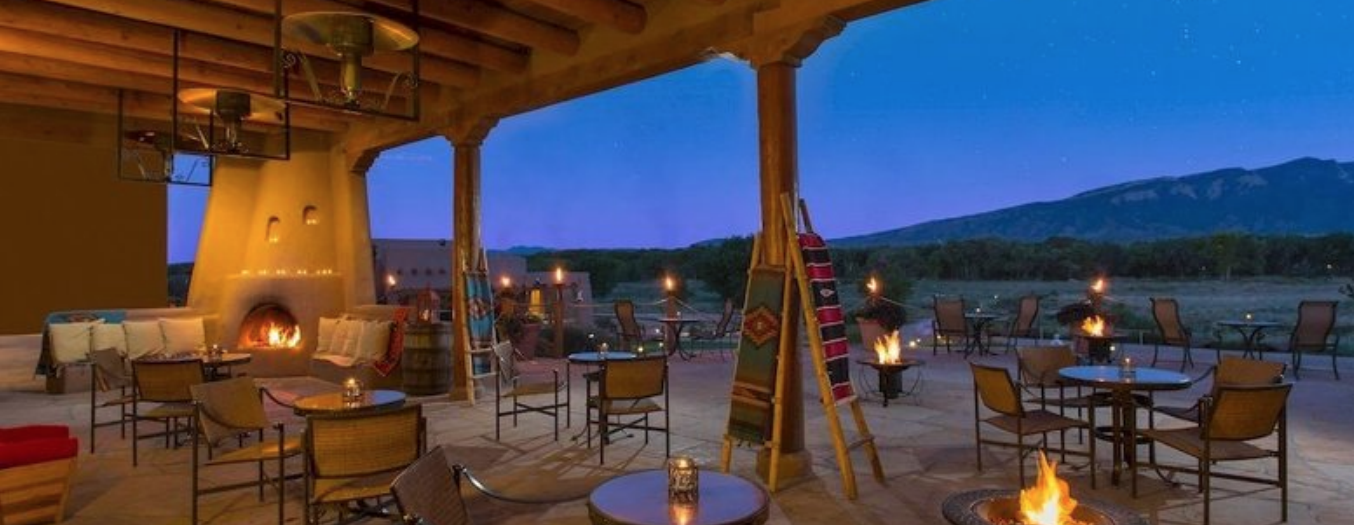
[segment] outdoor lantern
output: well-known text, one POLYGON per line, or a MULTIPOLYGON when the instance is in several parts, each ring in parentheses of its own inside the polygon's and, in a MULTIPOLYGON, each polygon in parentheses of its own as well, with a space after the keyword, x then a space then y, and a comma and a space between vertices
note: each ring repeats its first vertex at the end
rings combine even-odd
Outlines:
POLYGON ((678 504, 685 503, 696 503, 699 498, 699 473, 696 463, 692 458, 685 456, 678 456, 668 460, 667 465, 669 502, 678 504))
POLYGON ((361 401, 364 394, 362 382, 353 377, 348 377, 343 384, 344 389, 342 395, 344 403, 357 403, 361 401))

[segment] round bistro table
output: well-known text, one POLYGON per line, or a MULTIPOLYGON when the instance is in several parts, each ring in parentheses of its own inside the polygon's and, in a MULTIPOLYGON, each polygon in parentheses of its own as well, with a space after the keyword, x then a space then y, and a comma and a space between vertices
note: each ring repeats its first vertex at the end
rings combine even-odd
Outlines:
POLYGON ((1125 373, 1119 366, 1074 366, 1060 369, 1058 376, 1072 384, 1108 390, 1110 402, 1113 409, 1113 423, 1109 437, 1114 449, 1112 479, 1114 484, 1118 484, 1124 463, 1133 464, 1136 460, 1136 408, 1138 404, 1134 395, 1135 391, 1149 392, 1186 389, 1192 385, 1192 378, 1178 372, 1148 367, 1134 367, 1131 373, 1125 373))
POLYGON ((689 505, 673 505, 668 502, 666 470, 646 470, 616 477, 600 485, 592 491, 588 503, 590 519, 594 525, 761 525, 768 517, 769 496, 762 487, 737 476, 701 470, 699 474, 699 497, 696 503, 689 505))
POLYGON ((391 390, 366 390, 360 401, 344 401, 343 392, 334 392, 303 397, 298 399, 294 403, 294 411, 299 415, 367 410, 379 410, 402 407, 406 399, 406 395, 402 392, 391 390))

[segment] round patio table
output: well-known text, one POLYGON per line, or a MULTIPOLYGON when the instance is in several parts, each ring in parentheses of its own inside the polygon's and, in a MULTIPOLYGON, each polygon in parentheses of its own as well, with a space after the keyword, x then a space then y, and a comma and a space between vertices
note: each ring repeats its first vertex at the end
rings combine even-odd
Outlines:
POLYGON ((669 356, 676 354, 680 356, 683 360, 689 360, 696 355, 693 353, 684 352, 682 348, 682 332, 687 325, 699 323, 702 320, 697 319, 677 317, 662 317, 657 320, 664 324, 666 329, 666 341, 668 345, 667 352, 669 356))
POLYGON ((1001 317, 998 314, 974 311, 970 312, 965 312, 964 317, 969 325, 969 337, 964 350, 964 356, 967 358, 976 352, 981 356, 989 355, 989 350, 987 342, 984 338, 987 326, 993 321, 1001 317))
POLYGON ((769 497, 763 488, 740 477, 703 470, 699 472, 699 497, 697 503, 677 505, 668 503, 667 474, 665 470, 647 470, 619 476, 603 483, 593 490, 588 501, 589 515, 594 525, 759 525, 767 521, 769 497))
POLYGON ((391 390, 367 390, 359 401, 345 401, 343 392, 334 392, 303 397, 296 400, 293 406, 294 411, 299 415, 369 410, 380 410, 402 407, 406 399, 406 395, 402 392, 391 390))
POLYGON ((1135 390, 1148 392, 1186 389, 1192 385, 1192 378, 1178 372, 1148 367, 1135 367, 1130 374, 1118 366, 1074 366, 1060 369, 1059 376, 1070 384, 1108 390, 1113 414, 1113 422, 1109 436, 1114 449, 1112 480, 1117 486, 1124 463, 1133 464, 1136 460, 1136 408, 1138 403, 1134 395, 1135 390))
POLYGON ((1252 357, 1254 353, 1258 351, 1259 359, 1264 360, 1263 348, 1259 347, 1257 343, 1260 336, 1266 329, 1283 326, 1275 321, 1251 320, 1224 320, 1216 322, 1217 326, 1234 330, 1242 337, 1244 353, 1243 357, 1248 358, 1252 357))

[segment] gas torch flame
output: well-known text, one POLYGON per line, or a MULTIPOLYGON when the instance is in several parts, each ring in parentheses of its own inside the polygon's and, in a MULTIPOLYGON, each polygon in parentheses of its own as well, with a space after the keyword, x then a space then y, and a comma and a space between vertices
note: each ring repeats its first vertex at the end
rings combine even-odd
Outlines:
POLYGON ((664 276, 664 289, 668 292, 672 292, 675 287, 675 283, 674 279, 670 276, 664 276))
POLYGON ((878 362, 882 364, 897 364, 901 363, 901 352, 902 350, 899 331, 894 331, 875 340, 873 344, 873 348, 877 356, 878 362))
POLYGON ((1101 317, 1096 315, 1085 319, 1082 323, 1081 328, 1084 334, 1096 337, 1103 337, 1105 334, 1105 320, 1101 317))
POLYGON ((1020 510, 1023 523, 1030 525, 1063 525, 1079 523, 1071 517, 1077 505, 1077 501, 1071 497, 1067 482, 1056 477, 1056 463, 1048 461, 1041 449, 1039 457, 1039 475, 1035 485, 1027 489, 1023 489, 1020 494, 1020 510))
POLYGON ((301 338, 300 327, 285 327, 275 324, 270 324, 267 330, 267 346, 277 348, 294 348, 299 345, 301 338))
POLYGON ((879 293, 880 289, 879 285, 877 281, 874 277, 870 277, 866 283, 866 287, 868 291, 872 296, 879 293))
POLYGON ((556 283, 562 284, 564 281, 564 273, 562 268, 557 267, 554 272, 554 278, 556 283))
POLYGON ((1099 278, 1092 284, 1091 289, 1093 293, 1099 294, 1103 294, 1106 290, 1107 284, 1104 278, 1099 278))

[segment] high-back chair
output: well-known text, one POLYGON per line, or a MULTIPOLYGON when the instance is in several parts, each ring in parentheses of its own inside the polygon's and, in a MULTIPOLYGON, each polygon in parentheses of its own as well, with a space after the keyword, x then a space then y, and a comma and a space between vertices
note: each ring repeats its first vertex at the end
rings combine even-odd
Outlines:
POLYGON ((1300 303, 1297 322, 1290 336, 1289 346, 1295 378, 1300 378, 1303 353, 1322 353, 1329 352, 1335 378, 1339 381, 1338 360, 1335 352, 1339 345, 1339 335, 1333 332, 1336 321, 1336 310, 1338 303, 1334 301, 1315 301, 1305 300, 1300 303))
MULTIPOLYGON (((1239 387, 1262 386, 1282 383, 1287 365, 1282 363, 1249 359, 1231 356, 1227 356, 1202 376, 1194 380, 1195 384, 1212 374, 1213 380, 1208 397, 1216 398, 1218 391, 1224 387, 1239 387)), ((1175 406, 1152 406, 1152 410, 1180 419, 1196 423, 1200 421, 1200 408, 1205 398, 1202 398, 1189 407, 1175 406)))
MULTIPOLYGON (((1183 352, 1181 363, 1182 372, 1186 365, 1190 366, 1194 365, 1191 354, 1191 333, 1183 324, 1179 312, 1178 302, 1174 298, 1155 297, 1150 298, 1152 311, 1158 331, 1159 339, 1154 345, 1154 351, 1151 365, 1156 366, 1161 346, 1166 345, 1182 347, 1183 352)), ((1218 361, 1221 357, 1220 350, 1218 350, 1218 361)))
POLYGON ((498 375, 495 384, 495 440, 501 439, 501 420, 505 417, 511 417, 514 428, 518 423, 518 415, 526 413, 536 413, 549 416, 553 419, 554 439, 559 440, 559 417, 561 413, 568 414, 570 406, 566 383, 561 380, 558 370, 551 370, 548 376, 540 373, 526 374, 518 369, 516 358, 517 354, 510 341, 504 341, 492 347, 496 358, 498 375), (504 401, 510 403, 510 407, 504 408, 504 401))
POLYGON ((732 299, 725 299, 722 314, 711 332, 704 334, 693 334, 692 340, 707 340, 718 341, 720 345, 717 350, 722 360, 727 358, 727 353, 731 353, 734 349, 732 342, 732 335, 736 332, 738 327, 732 322, 736 311, 732 299))
POLYGON ((338 508, 341 514, 350 502, 375 500, 390 495, 390 484, 402 471, 421 456, 425 443, 425 425, 420 405, 409 405, 398 409, 308 416, 305 438, 306 472, 306 523, 312 523, 318 507, 329 506, 338 508))
MULTIPOLYGON (((1281 384, 1249 387, 1227 386, 1218 388, 1215 396, 1206 399, 1201 411, 1205 415, 1200 426, 1166 430, 1151 429, 1143 432, 1144 436, 1196 459, 1197 469, 1153 463, 1148 466, 1158 469, 1184 472, 1197 475, 1200 488, 1204 495, 1204 525, 1210 524, 1211 502, 1210 479, 1216 477, 1271 485, 1280 488, 1281 521, 1287 521, 1287 503, 1288 499, 1286 405, 1292 384, 1281 384), (1227 473, 1215 473, 1212 466, 1219 462, 1262 459, 1273 458, 1277 460, 1277 476, 1273 478, 1227 473), (1267 448, 1251 443, 1277 433, 1274 448, 1267 448)), ((1138 466, 1135 462, 1129 476, 1135 480, 1138 466)), ((1135 481, 1133 491, 1135 497, 1138 489, 1135 481)))
POLYGON ((288 437, 283 424, 269 422, 262 401, 263 392, 256 386, 251 378, 240 377, 232 379, 190 386, 195 403, 198 432, 193 433, 192 474, 192 524, 198 524, 199 502, 202 495, 253 487, 258 487, 262 499, 264 487, 271 482, 276 488, 279 525, 285 521, 285 482, 287 478, 286 459, 300 455, 304 446, 300 436, 288 437), (201 469, 251 463, 257 465, 255 480, 202 487, 201 469), (252 445, 238 447, 216 456, 215 448, 233 439, 239 439, 250 434, 256 435, 257 441, 252 445), (276 477, 270 478, 265 474, 265 466, 272 462, 276 467, 276 477), (265 431, 268 427, 276 432, 276 439, 265 440, 265 431), (203 444, 207 449, 207 459, 202 463, 198 450, 203 444))
POLYGON ((1016 448, 1020 465, 1019 474, 1020 486, 1025 486, 1025 462, 1026 452, 1037 448, 1057 450, 1065 461, 1067 454, 1087 456, 1092 465, 1090 469, 1092 489, 1096 487, 1094 463, 1096 439, 1089 439, 1089 452, 1071 451, 1067 449, 1066 431, 1070 429, 1093 429, 1095 424, 1094 410, 1092 406, 1089 422, 1065 417, 1043 410, 1027 410, 1022 403, 1020 394, 1021 386, 1013 382, 1007 369, 1001 367, 970 363, 974 381, 975 447, 978 471, 982 470, 982 445, 989 445, 1016 448), (1016 443, 984 439, 981 431, 984 423, 1015 435, 1016 443), (1059 448, 1051 449, 1047 444, 1050 432, 1058 432, 1060 436, 1059 448), (1025 437, 1034 435, 1041 436, 1040 442, 1026 444, 1025 437), (981 406, 996 414, 986 418, 982 417, 981 406))
POLYGON ((132 421, 129 409, 134 400, 134 384, 131 373, 128 371, 126 362, 116 348, 93 350, 90 354, 91 367, 89 452, 95 453, 96 435, 97 429, 104 426, 119 425, 121 437, 125 440, 128 422, 132 421), (97 419, 97 411, 108 408, 117 408, 119 412, 119 419, 100 422, 97 419))
POLYGON ((613 306, 619 327, 622 350, 632 350, 635 345, 643 342, 644 333, 642 327, 636 319, 634 302, 628 300, 616 300, 613 306))
POLYGON ((439 445, 412 464, 394 480, 390 488, 400 513, 400 520, 406 525, 469 525, 470 519, 460 488, 462 465, 449 465, 442 449, 439 445))
POLYGON ((952 352, 952 343, 956 338, 963 342, 968 335, 968 323, 964 316, 964 303, 962 298, 933 296, 933 308, 935 316, 933 323, 933 355, 937 354, 939 344, 943 341, 948 353, 952 352))
POLYGON ((190 386, 205 382, 203 363, 200 359, 182 360, 133 360, 132 365, 136 399, 132 402, 133 456, 133 467, 137 466, 139 461, 139 440, 164 436, 166 447, 177 446, 177 434, 186 431, 192 432, 191 425, 183 424, 192 419, 195 412, 190 386), (139 429, 141 420, 160 421, 164 426, 164 431, 148 434, 141 434, 139 429), (158 405, 145 411, 140 408, 143 403, 157 403, 158 405))
MULTIPOLYGON (((606 360, 602 365, 598 395, 588 401, 589 414, 595 413, 595 419, 590 418, 589 424, 598 425, 600 435, 599 462, 604 464, 606 447, 610 433, 633 429, 644 431, 645 444, 649 443, 649 431, 665 433, 665 456, 670 456, 670 398, 668 388, 668 364, 664 355, 624 360, 606 360), (650 414, 662 411, 664 420, 661 427, 650 422, 650 414), (661 397, 662 403, 661 407, 656 400, 661 397)), ((591 427, 588 431, 588 442, 591 447, 591 427)))
POLYGON ((1019 338, 1033 339, 1039 336, 1037 325, 1039 309, 1040 295, 1029 294, 1020 298, 1017 313, 1003 333, 1008 353, 1017 346, 1017 342, 1019 338))
POLYGON ((1021 383, 1027 392, 1033 393, 1036 397, 1032 401, 1038 402, 1041 409, 1047 410, 1049 404, 1058 407, 1060 415, 1065 416, 1068 407, 1077 409, 1079 416, 1082 410, 1090 406, 1090 399, 1082 395, 1081 386, 1075 386, 1072 396, 1068 396, 1068 385, 1060 378, 1059 369, 1077 365, 1077 358, 1071 346, 1058 346, 1030 346, 1017 349, 1017 360, 1021 383), (1056 399, 1050 395, 1051 391, 1057 391, 1056 399), (1030 392, 1030 388, 1037 388, 1037 392, 1030 392))

